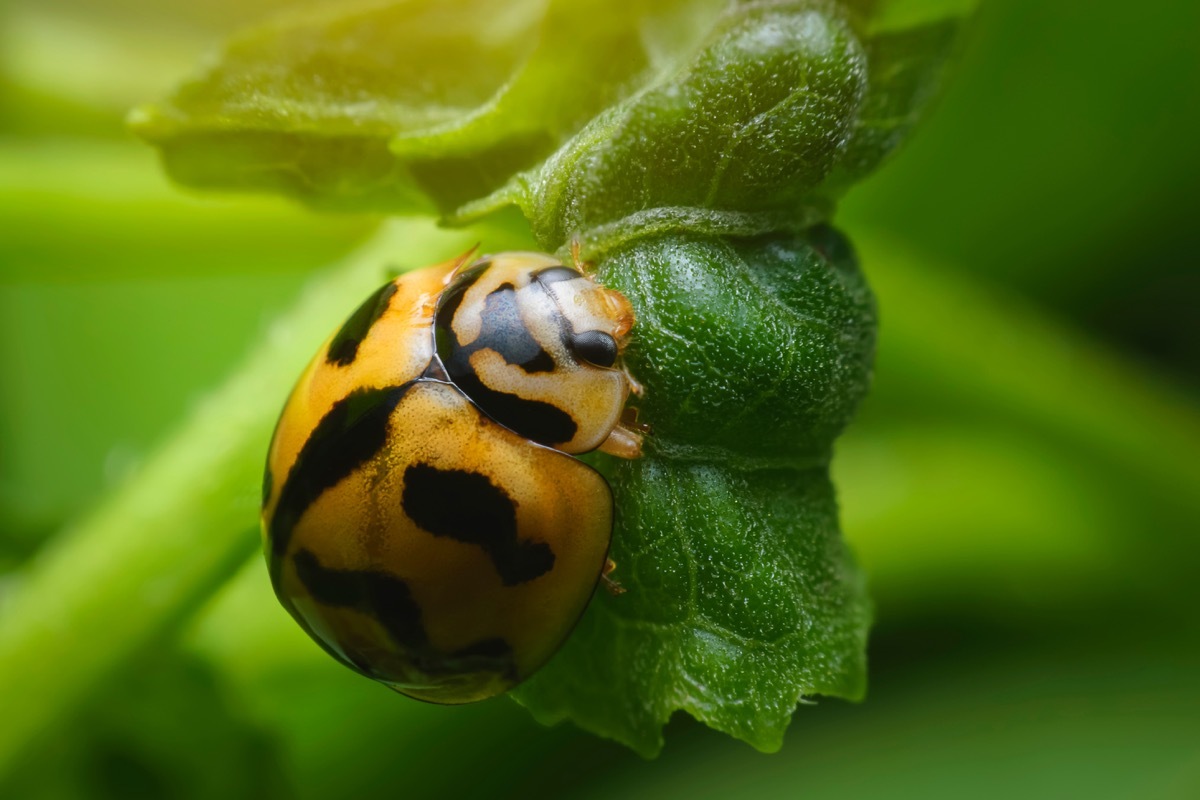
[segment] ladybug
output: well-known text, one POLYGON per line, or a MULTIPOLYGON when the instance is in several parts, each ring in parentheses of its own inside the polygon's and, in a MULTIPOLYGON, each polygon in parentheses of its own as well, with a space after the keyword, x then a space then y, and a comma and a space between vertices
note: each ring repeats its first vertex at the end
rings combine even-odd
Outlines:
POLYGON ((640 456, 643 427, 625 406, 630 394, 642 392, 620 359, 636 317, 627 299, 584 274, 548 254, 514 252, 457 260, 402 275, 373 293, 320 349, 286 402, 268 452, 262 518, 268 572, 278 599, 306 632, 339 662, 408 696, 445 705, 473 702, 507 691, 542 666, 565 640, 613 563, 607 559, 612 527, 612 492, 601 474, 572 455, 597 450, 628 459, 640 456))

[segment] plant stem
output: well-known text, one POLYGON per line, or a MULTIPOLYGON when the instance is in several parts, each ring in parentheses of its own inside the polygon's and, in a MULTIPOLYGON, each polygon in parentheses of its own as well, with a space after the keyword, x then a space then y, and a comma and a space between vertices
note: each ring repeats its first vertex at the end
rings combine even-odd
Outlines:
POLYGON ((462 250, 469 234, 437 232, 429 221, 387 224, 375 238, 336 267, 313 280, 293 309, 277 320, 229 381, 198 405, 176 433, 146 462, 138 474, 95 510, 48 545, 3 597, 0 606, 0 776, 30 743, 48 733, 109 674, 193 610, 242 564, 256 546, 262 462, 271 430, 288 389, 322 338, 382 279, 387 269, 432 255, 431 261, 462 250))
POLYGON ((868 231, 856 231, 859 253, 884 308, 896 308, 894 324, 885 323, 880 346, 880 368, 903 378, 886 386, 888 392, 914 392, 927 398, 932 388, 947 405, 1020 419, 1033 433, 1062 439, 1160 487, 1164 495, 1200 510, 1194 490, 1200 483, 1200 421, 1191 400, 1134 362, 1120 360, 1077 331, 1058 324, 1018 298, 966 277, 968 265, 939 265, 897 242, 868 231))

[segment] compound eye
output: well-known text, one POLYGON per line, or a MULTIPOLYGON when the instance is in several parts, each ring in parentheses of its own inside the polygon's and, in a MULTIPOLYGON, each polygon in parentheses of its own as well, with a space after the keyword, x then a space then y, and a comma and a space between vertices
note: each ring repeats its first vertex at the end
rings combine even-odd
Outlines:
POLYGON ((618 348, 616 342, 612 336, 602 331, 594 330, 575 334, 571 340, 571 349, 577 357, 596 366, 605 368, 612 367, 618 357, 618 348))

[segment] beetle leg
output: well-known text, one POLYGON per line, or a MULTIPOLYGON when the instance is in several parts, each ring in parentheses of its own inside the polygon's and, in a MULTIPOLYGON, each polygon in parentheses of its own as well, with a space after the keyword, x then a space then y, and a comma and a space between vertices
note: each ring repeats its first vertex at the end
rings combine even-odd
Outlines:
POLYGON ((631 393, 640 398, 644 395, 644 386, 634 378, 627 368, 623 368, 623 371, 630 388, 631 393))
POLYGON ((628 459, 639 458, 642 454, 642 433, 622 422, 616 425, 598 449, 602 452, 618 457, 628 459))
POLYGON ((609 576, 616 570, 616 562, 610 558, 606 558, 606 562, 602 571, 601 579, 606 590, 613 596, 618 596, 628 591, 617 581, 609 576))
POLYGON ((573 265, 576 270, 590 278, 594 277, 594 269, 592 264, 584 261, 582 258, 582 241, 577 235, 572 238, 570 249, 573 265))
POLYGON ((639 418, 640 417, 639 408, 630 406, 624 409, 620 418, 619 424, 627 429, 642 435, 653 435, 653 430, 651 425, 641 422, 639 418))

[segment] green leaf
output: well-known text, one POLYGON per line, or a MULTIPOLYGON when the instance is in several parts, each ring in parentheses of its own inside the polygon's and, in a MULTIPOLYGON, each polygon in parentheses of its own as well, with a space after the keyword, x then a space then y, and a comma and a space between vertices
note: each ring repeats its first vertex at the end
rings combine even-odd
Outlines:
POLYGON ((653 756, 662 746, 661 726, 679 709, 764 751, 776 750, 797 703, 816 693, 858 699, 865 690, 865 642, 870 613, 861 579, 839 537, 836 505, 828 473, 829 447, 866 391, 873 352, 875 322, 872 298, 842 237, 820 226, 803 237, 770 236, 738 241, 677 233, 640 240, 610 254, 601 267, 605 281, 626 293, 642 316, 630 366, 647 387, 642 416, 655 427, 645 458, 630 462, 601 461, 619 499, 613 554, 626 594, 614 597, 599 594, 561 654, 515 694, 544 722, 565 719, 653 756))
POLYGON ((638 332, 626 356, 636 375, 648 388, 640 408, 654 426, 656 447, 719 448, 746 456, 806 460, 827 458, 830 446, 866 392, 873 351, 875 321, 871 294, 845 239, 828 226, 818 226, 799 236, 775 235, 740 240, 690 234, 658 235, 632 242, 609 254, 600 266, 602 279, 628 296, 639 313, 638 332))
POLYGON ((483 0, 357 4, 319 13, 286 17, 234 37, 213 67, 181 86, 167 102, 140 108, 130 120, 137 133, 161 146, 166 166, 176 179, 191 185, 281 191, 321 205, 415 211, 429 206, 414 187, 411 174, 387 150, 391 137, 443 124, 480 106, 499 90, 526 55, 526 42, 538 20, 539 0, 499 5, 483 0))
POLYGON ((322 207, 416 212, 450 208, 494 190, 518 170, 533 166, 609 103, 629 90, 638 76, 657 67, 694 36, 715 0, 654 0, 620 15, 599 0, 548 3, 544 0, 497 3, 486 0, 415 0, 332 5, 320 13, 282 18, 234 38, 213 65, 161 103, 141 107, 130 119, 135 131, 161 148, 168 171, 179 181, 193 186, 278 191, 322 207))
POLYGON ((837 166, 821 190, 822 194, 838 196, 853 184, 877 169, 883 162, 907 137, 942 86, 959 25, 957 19, 943 19, 922 26, 878 33, 867 39, 868 80, 866 90, 854 122, 850 140, 837 166))
POLYGON ((720 214, 764 216, 758 230, 810 224, 814 217, 800 201, 828 174, 840 156, 855 118, 865 81, 865 55, 847 20, 826 3, 735 4, 721 17, 704 43, 680 69, 663 74, 643 91, 599 117, 539 169, 515 179, 504 191, 468 211, 467 217, 509 201, 521 207, 541 242, 554 248, 572 234, 608 224, 615 229, 632 227, 631 215, 677 210, 670 224, 694 228, 697 217, 720 230, 720 214))
POLYGON ((871 173, 903 142, 940 87, 958 27, 958 18, 943 19, 918 27, 864 36, 830 5, 811 2, 733 4, 689 62, 603 114, 539 168, 518 176, 496 194, 461 209, 456 219, 471 219, 511 202, 523 211, 543 245, 553 249, 574 234, 594 248, 606 247, 632 229, 684 229, 743 234, 775 230, 800 230, 830 215, 834 201, 854 183, 871 173))
POLYGON ((615 9, 600 0, 526 0, 498 4, 481 0, 394 1, 331 6, 318 14, 284 17, 235 37, 211 66, 164 101, 142 107, 130 117, 134 130, 160 148, 171 176, 190 186, 281 192, 326 209, 443 213, 463 222, 513 202, 525 212, 544 247, 558 247, 569 235, 647 213, 667 225, 751 233, 783 228, 798 229, 828 214, 833 191, 813 192, 839 163, 851 159, 850 178, 858 179, 901 140, 937 81, 952 26, 867 36, 869 18, 856 5, 810 0, 723 3, 716 0, 648 0, 615 9))

